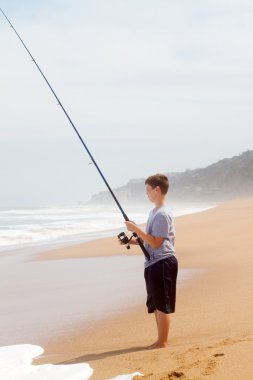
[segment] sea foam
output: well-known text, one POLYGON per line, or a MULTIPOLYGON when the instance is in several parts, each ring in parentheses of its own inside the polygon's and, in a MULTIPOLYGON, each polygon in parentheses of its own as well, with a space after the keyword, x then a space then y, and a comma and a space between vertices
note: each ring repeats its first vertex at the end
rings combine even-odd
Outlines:
MULTIPOLYGON (((42 354, 44 351, 42 347, 36 345, 26 344, 22 344, 20 345, 13 345, 0 347, 0 379, 3 380, 74 380, 85 380, 90 378, 93 374, 93 370, 88 363, 84 363, 67 365, 55 365, 51 364, 37 365, 32 365, 32 359, 42 354)), ((110 380, 130 380, 136 375, 142 376, 143 375, 135 371, 135 373, 124 375, 120 375, 110 380)))

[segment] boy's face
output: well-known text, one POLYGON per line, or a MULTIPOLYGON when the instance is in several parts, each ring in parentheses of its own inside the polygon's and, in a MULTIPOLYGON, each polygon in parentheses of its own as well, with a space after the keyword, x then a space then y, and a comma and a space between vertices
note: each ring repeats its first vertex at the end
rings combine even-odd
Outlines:
POLYGON ((158 186, 154 187, 156 188, 151 188, 153 187, 147 184, 145 185, 146 187, 146 193, 148 197, 151 202, 156 202, 158 198, 159 196, 160 198, 161 192, 160 187, 158 186))

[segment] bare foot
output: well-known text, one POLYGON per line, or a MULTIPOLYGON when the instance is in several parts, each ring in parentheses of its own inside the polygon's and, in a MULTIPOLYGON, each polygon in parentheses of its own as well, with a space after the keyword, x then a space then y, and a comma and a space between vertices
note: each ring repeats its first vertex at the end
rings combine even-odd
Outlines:
POLYGON ((169 346, 167 342, 161 343, 158 341, 154 342, 152 345, 145 347, 148 349, 154 349, 163 348, 167 348, 169 346))
POLYGON ((158 341, 155 342, 151 345, 147 346, 146 349, 152 349, 157 348, 158 341))
POLYGON ((164 342, 164 343, 157 342, 155 349, 156 348, 168 348, 169 344, 168 346, 168 342, 164 342))

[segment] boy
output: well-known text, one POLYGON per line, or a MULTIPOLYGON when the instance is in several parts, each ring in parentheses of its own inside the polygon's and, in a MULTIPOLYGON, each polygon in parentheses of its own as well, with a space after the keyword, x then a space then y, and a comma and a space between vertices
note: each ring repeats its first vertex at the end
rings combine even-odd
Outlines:
MULTIPOLYGON (((157 341, 147 348, 162 348, 168 346, 168 336, 170 324, 170 313, 175 313, 176 291, 176 284, 178 268, 178 263, 175 254, 174 246, 175 238, 175 231, 172 218, 166 207, 166 197, 169 187, 169 180, 164 174, 156 174, 147 178, 145 182, 147 196, 151 202, 155 203, 155 208, 150 212, 146 227, 146 232, 132 222, 126 221, 125 223, 128 230, 136 233, 143 241, 146 249, 150 255, 150 260, 145 259, 145 267, 144 274, 147 292, 147 300, 146 302, 148 313, 155 313, 158 336, 157 341)), ((138 244, 134 237, 130 244, 138 244)))

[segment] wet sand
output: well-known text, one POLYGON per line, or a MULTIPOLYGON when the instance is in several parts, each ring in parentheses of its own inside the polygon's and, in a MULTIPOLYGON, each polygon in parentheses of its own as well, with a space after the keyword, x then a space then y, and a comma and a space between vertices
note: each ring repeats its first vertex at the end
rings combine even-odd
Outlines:
MULTIPOLYGON (((93 379, 108 379, 120 374, 138 371, 144 374, 144 379, 218 379, 225 380, 252 379, 253 367, 251 354, 253 345, 253 199, 240 199, 222 204, 215 208, 199 213, 175 218, 176 230, 176 252, 180 269, 187 268, 200 269, 199 273, 189 279, 187 285, 178 289, 176 311, 172 316, 169 348, 152 350, 144 349, 156 339, 154 316, 146 313, 145 300, 129 311, 97 323, 96 327, 88 329, 81 324, 68 336, 49 340, 43 346, 45 354, 33 363, 71 363, 88 362, 94 370, 93 379)), ((119 247, 114 237, 76 246, 52 251, 38 256, 39 260, 57 259, 105 255, 126 255, 125 247, 119 247)), ((129 254, 140 255, 139 247, 134 247, 129 254)))

